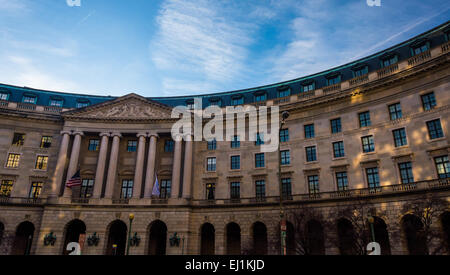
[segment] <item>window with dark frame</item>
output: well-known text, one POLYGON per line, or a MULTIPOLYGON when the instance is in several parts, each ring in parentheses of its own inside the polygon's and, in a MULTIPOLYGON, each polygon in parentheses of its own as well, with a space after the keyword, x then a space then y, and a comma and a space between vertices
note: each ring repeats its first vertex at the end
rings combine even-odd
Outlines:
POLYGON ((165 140, 164 148, 164 152, 168 153, 172 153, 174 150, 174 140, 165 140))
POLYGON ((302 87, 302 92, 306 93, 307 92, 314 91, 315 89, 315 83, 313 82, 308 84, 303 84, 302 87))
POLYGON ((25 103, 32 104, 36 104, 37 100, 37 97, 36 96, 32 96, 24 95, 22 99, 22 102, 25 103))
POLYGON ((285 199, 289 199, 292 195, 291 178, 282 178, 282 197, 285 199))
POLYGON ((267 95, 266 93, 263 93, 255 95, 255 102, 262 102, 267 100, 267 95))
POLYGON ((284 90, 279 90, 278 93, 278 98, 281 98, 290 96, 291 93, 290 89, 282 89, 284 90))
POLYGON ((256 182, 255 180, 256 197, 257 199, 261 199, 265 198, 265 180, 257 180, 256 182))
POLYGON ((400 103, 396 103, 388 106, 390 117, 391 120, 396 120, 402 118, 402 112, 400 103))
POLYGON ((130 179, 125 179, 123 180, 122 181, 122 185, 120 198, 123 199, 128 199, 132 198, 133 191, 133 187, 134 181, 130 179))
POLYGON ((207 146, 208 150, 216 150, 217 148, 217 144, 216 139, 214 139, 210 141, 207 141, 207 146))
POLYGON ((450 178, 450 164, 448 156, 442 156, 438 157, 435 157, 435 163, 439 179, 445 179, 450 178))
POLYGON ((236 170, 240 169, 240 156, 231 156, 231 168, 232 170, 236 170))
POLYGON ((318 194, 320 193, 319 186, 319 179, 318 175, 312 175, 308 176, 308 178, 309 194, 312 195, 318 194))
POLYGON ((255 145, 258 146, 263 145, 264 143, 264 139, 263 135, 264 137, 263 133, 258 133, 256 134, 256 138, 255 145))
POLYGON ((264 153, 259 153, 255 154, 255 167, 257 168, 261 168, 265 167, 265 160, 264 153))
POLYGON ((338 75, 333 77, 327 78, 327 86, 329 86, 337 84, 341 82, 341 75, 338 75))
POLYGON ((375 168, 366 168, 366 173, 368 185, 369 188, 373 188, 380 187, 380 184, 378 171, 378 167, 373 167, 375 168))
POLYGON ((37 156, 35 167, 36 170, 47 170, 48 158, 48 156, 37 156))
POLYGON ((336 178, 338 191, 343 191, 348 190, 348 183, 347 172, 336 172, 336 178))
POLYGON ((344 142, 342 141, 338 141, 340 142, 334 142, 333 144, 333 148, 334 158, 340 158, 345 157, 344 142))
POLYGON ((381 67, 387 67, 392 65, 398 63, 398 59, 397 55, 396 55, 389 57, 382 60, 381 63, 381 67))
POLYGON ((99 151, 100 141, 97 139, 90 139, 89 142, 88 150, 91 151, 99 151))
POLYGON ((375 150, 374 140, 372 135, 370 136, 366 136, 361 138, 362 142, 362 146, 364 154, 365 153, 374 152, 375 150))
POLYGON ((305 147, 306 153, 306 161, 308 162, 312 162, 317 160, 316 151, 316 146, 305 147))
POLYGON ((231 101, 231 105, 236 106, 236 105, 240 105, 244 104, 244 97, 238 97, 236 98, 232 98, 231 101))
POLYGON ((428 121, 427 124, 427 126, 430 140, 435 139, 444 137, 444 136, 441 124, 440 119, 434 119, 436 120, 428 121))
POLYGON ((310 125, 305 125, 304 127, 305 135, 305 139, 315 138, 313 137, 315 137, 314 124, 308 124, 310 125))
POLYGON ((333 134, 338 133, 340 133, 342 131, 341 120, 340 118, 338 118, 330 120, 331 126, 331 131, 333 134))
POLYGON ((231 143, 231 148, 239 148, 240 146, 240 137, 236 135, 234 136, 233 137, 231 143))
POLYGON ((93 179, 84 179, 83 178, 82 183, 80 190, 80 198, 88 198, 92 197, 94 184, 95 180, 93 179))
POLYGON ((289 140, 289 129, 281 129, 280 132, 280 142, 288 142, 289 140))
POLYGON ((137 144, 138 144, 137 140, 129 140, 127 144, 127 152, 136 152, 137 150, 137 144))
POLYGON ((207 183, 206 186, 206 196, 207 200, 214 200, 215 198, 215 183, 207 183))
POLYGON ((63 107, 63 100, 57 99, 50 99, 49 104, 49 106, 56 107, 63 107))
POLYGON ((412 54, 415 55, 416 55, 420 54, 429 50, 429 45, 428 43, 424 43, 422 44, 412 48, 412 54))
POLYGON ((436 107, 437 104, 436 101, 435 97, 434 92, 430 92, 430 93, 425 94, 421 96, 423 108, 426 111, 430 110, 436 107))
POLYGON ((40 197, 43 186, 43 183, 41 182, 32 182, 30 190, 28 196, 28 198, 34 199, 38 199, 40 197))
POLYGON ((24 145, 25 135, 26 134, 18 133, 14 133, 12 144, 12 145, 17 146, 22 146, 24 145))
POLYGON ((171 194, 171 180, 166 179, 162 179, 164 180, 161 180, 160 191, 160 198, 162 199, 166 199, 170 198, 171 194))
POLYGON ((52 137, 50 136, 42 136, 41 141, 40 148, 50 148, 51 146, 52 141, 52 137))
POLYGON ((1 181, 0 190, 0 197, 10 197, 14 182, 13 180, 3 180, 1 181))
POLYGON ((216 171, 216 157, 210 157, 208 158, 207 159, 207 171, 216 171))
POLYGON ((9 99, 9 93, 1 92, 0 93, 0 100, 4 101, 8 101, 9 99))
POLYGON ((231 182, 230 185, 230 198, 233 199, 240 199, 240 182, 231 182))
POLYGON ((10 153, 8 156, 6 167, 9 168, 18 168, 19 166, 20 158, 20 154, 10 153))
POLYGON ((281 154, 281 165, 289 165, 290 163, 290 152, 289 150, 285 150, 280 152, 281 154))
POLYGON ((353 70, 352 73, 353 71, 353 77, 357 77, 362 76, 368 74, 368 66, 364 66, 353 70))
POLYGON ((397 147, 406 146, 407 144, 406 132, 404 128, 399 129, 393 130, 394 141, 395 147, 397 147))
POLYGON ((368 111, 360 113, 359 112, 359 116, 360 128, 365 127, 371 126, 370 112, 368 111))
POLYGON ((404 184, 414 183, 414 180, 412 168, 412 163, 410 162, 402 162, 404 163, 399 163, 398 166, 399 167, 401 183, 404 184))

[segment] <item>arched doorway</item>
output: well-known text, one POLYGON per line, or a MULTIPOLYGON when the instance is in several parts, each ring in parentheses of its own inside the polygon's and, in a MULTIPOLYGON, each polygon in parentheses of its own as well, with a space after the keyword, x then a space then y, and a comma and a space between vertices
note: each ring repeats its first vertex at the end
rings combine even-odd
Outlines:
POLYGON ((106 250, 106 255, 125 255, 126 244, 127 240, 127 226, 124 222, 120 220, 116 220, 111 223, 109 229, 108 240, 106 250))
POLYGON ((159 220, 152 222, 150 226, 150 234, 149 241, 148 254, 151 255, 165 255, 166 253, 167 231, 167 227, 165 223, 159 220))
POLYGON ((387 230, 387 226, 384 220, 378 217, 374 217, 374 222, 373 226, 374 226, 375 241, 380 244, 381 250, 381 255, 390 255, 391 251, 389 239, 389 235, 387 230))
POLYGON ((226 251, 227 255, 240 255, 241 253, 241 230, 238 224, 237 224, 233 222, 227 225, 226 230, 226 235, 227 239, 226 242, 227 246, 227 250, 226 251))
POLYGON ((353 255, 357 254, 356 251, 356 239, 353 225, 350 221, 344 218, 342 218, 338 220, 337 225, 338 240, 339 248, 341 255, 353 255))
POLYGON ((255 255, 266 255, 267 253, 268 244, 267 237, 267 229, 264 223, 260 222, 257 222, 253 224, 253 245, 254 251, 253 251, 255 255))
POLYGON ((417 216, 410 214, 403 216, 402 225, 406 240, 408 250, 410 255, 424 255, 428 254, 428 251, 425 237, 423 233, 423 224, 417 216))
POLYGON ((323 255, 325 254, 324 233, 323 228, 320 222, 316 220, 309 220, 306 225, 306 230, 308 243, 307 245, 309 254, 314 255, 323 255))
POLYGON ((84 222, 80 220, 76 219, 69 222, 66 226, 65 235, 65 239, 62 253, 63 255, 67 255, 72 252, 71 251, 67 251, 67 245, 72 242, 76 242, 79 243, 79 238, 81 234, 86 234, 86 226, 84 222))
POLYGON ((286 225, 286 245, 287 255, 295 255, 296 253, 295 231, 293 224, 289 222, 287 222, 286 225))
POLYGON ((215 253, 215 230, 213 225, 209 223, 206 223, 202 225, 201 230, 201 255, 214 255, 215 253))
POLYGON ((23 222, 17 227, 11 254, 14 255, 28 255, 30 254, 33 238, 35 228, 33 224, 31 222, 25 221, 27 222, 23 222))
POLYGON ((444 241, 448 252, 449 250, 450 252, 450 212, 446 211, 448 212, 444 212, 441 216, 441 219, 442 227, 444 235, 444 241))

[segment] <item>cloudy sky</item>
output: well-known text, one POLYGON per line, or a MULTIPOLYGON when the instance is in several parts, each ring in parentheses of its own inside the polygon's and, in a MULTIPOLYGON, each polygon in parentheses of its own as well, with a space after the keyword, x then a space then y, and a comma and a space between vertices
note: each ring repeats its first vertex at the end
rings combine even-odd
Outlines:
POLYGON ((296 78, 337 66, 378 51, 403 41, 445 22, 450 19, 450 2, 446 0, 381 0, 381 7, 369 7, 365 0, 174 0, 80 0, 81 6, 69 7, 66 0, 0 0, 0 83, 68 92, 104 95, 121 95, 132 92, 147 96, 170 96, 219 92, 253 87, 296 78))

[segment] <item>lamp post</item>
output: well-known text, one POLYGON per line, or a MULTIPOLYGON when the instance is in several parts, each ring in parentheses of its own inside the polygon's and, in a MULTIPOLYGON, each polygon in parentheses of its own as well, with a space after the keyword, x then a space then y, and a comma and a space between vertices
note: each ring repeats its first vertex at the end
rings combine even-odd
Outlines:
POLYGON ((134 218, 134 214, 130 213, 132 214, 129 214, 129 224, 128 237, 127 246, 126 255, 129 255, 129 251, 130 245, 131 236, 132 222, 134 218))
POLYGON ((368 216, 367 220, 368 220, 370 227, 372 239, 372 242, 375 242, 375 238, 374 225, 374 221, 375 221, 373 216, 368 216))
POLYGON ((286 247, 286 236, 287 226, 286 221, 283 204, 283 190, 282 186, 281 165, 281 143, 280 139, 282 128, 285 123, 285 121, 289 116, 289 112, 285 110, 282 114, 282 117, 280 123, 279 134, 278 139, 279 137, 278 148, 278 173, 279 185, 280 207, 280 224, 281 255, 285 255, 287 254, 286 247))

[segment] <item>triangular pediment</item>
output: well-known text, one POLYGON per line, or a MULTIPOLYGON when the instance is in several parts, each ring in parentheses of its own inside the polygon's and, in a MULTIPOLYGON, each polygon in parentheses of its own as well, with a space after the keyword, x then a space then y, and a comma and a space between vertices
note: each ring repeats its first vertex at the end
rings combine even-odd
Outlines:
POLYGON ((67 119, 77 119, 100 120, 162 120, 171 118, 171 107, 145 98, 135 94, 128 94, 128 95, 109 101, 79 109, 69 111, 62 113, 63 117, 67 119))

